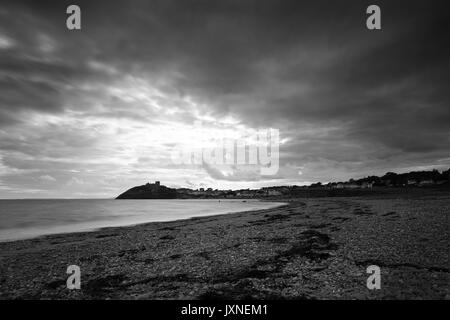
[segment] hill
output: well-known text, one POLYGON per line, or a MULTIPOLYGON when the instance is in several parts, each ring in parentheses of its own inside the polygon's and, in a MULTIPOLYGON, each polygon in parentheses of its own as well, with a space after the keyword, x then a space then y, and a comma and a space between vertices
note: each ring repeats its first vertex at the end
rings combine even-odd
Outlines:
POLYGON ((148 183, 144 185, 134 187, 130 189, 119 195, 116 199, 172 199, 177 198, 177 190, 160 185, 159 181, 157 181, 153 184, 148 183))

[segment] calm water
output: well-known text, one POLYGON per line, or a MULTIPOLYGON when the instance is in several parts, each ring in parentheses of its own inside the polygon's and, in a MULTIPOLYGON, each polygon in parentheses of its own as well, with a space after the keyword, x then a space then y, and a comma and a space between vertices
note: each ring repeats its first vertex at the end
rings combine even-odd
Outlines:
POLYGON ((94 230, 99 228, 106 227, 130 225, 149 222, 178 220, 187 218, 228 213, 241 211, 270 208, 281 205, 283 203, 234 200, 179 200, 106 200, 89 199, 91 200, 0 200, 0 241, 6 241, 30 238, 43 235, 94 230))

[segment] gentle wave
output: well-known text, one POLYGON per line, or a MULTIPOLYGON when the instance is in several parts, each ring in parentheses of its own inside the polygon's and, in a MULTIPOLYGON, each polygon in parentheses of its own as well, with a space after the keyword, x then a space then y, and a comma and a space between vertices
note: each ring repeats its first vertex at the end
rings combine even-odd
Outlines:
POLYGON ((87 200, 0 200, 0 242, 31 238, 51 234, 90 231, 105 227, 126 226, 150 222, 179 220, 188 218, 252 210, 266 209, 282 205, 284 203, 274 202, 264 202, 256 200, 233 200, 229 199, 223 200, 202 199, 174 200, 104 200, 91 199, 87 200))

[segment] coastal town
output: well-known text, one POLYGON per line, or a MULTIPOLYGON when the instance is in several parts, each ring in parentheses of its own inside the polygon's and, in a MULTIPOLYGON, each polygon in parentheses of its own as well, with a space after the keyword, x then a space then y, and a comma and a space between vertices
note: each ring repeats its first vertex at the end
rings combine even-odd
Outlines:
POLYGON ((450 187, 450 169, 441 172, 437 170, 425 171, 418 171, 400 174, 389 172, 380 177, 376 176, 371 176, 357 180, 351 179, 345 182, 314 183, 310 185, 300 186, 295 185, 289 186, 278 186, 264 187, 257 189, 222 190, 210 188, 200 188, 196 189, 184 188, 171 188, 161 185, 160 181, 132 188, 117 197, 119 199, 164 199, 177 198, 186 199, 197 198, 201 199, 206 198, 254 198, 258 199, 262 198, 283 197, 288 198, 292 197, 313 196, 336 196, 341 195, 345 196, 359 194, 357 193, 366 194, 372 192, 379 192, 391 188, 401 189, 431 187, 450 187))

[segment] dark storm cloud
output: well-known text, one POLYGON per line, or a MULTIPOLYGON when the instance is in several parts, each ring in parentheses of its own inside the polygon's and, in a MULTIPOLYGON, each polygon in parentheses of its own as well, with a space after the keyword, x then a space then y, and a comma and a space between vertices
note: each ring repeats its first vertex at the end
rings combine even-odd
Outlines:
MULTIPOLYGON (((240 0, 116 1, 54 1, 18 1, 0 5, 0 36, 10 40, 11 45, 0 50, 0 128, 22 120, 27 111, 59 115, 69 109, 107 118, 155 119, 165 111, 141 111, 123 97, 105 93, 104 88, 118 81, 121 76, 129 74, 154 79, 160 91, 171 97, 192 97, 201 112, 219 118, 231 115, 247 126, 279 128, 289 142, 282 146, 281 164, 310 165, 303 173, 310 180, 327 180, 325 175, 316 171, 328 167, 338 173, 326 172, 328 179, 384 169, 390 166, 397 168, 430 165, 449 157, 450 118, 449 29, 448 11, 444 1, 374 1, 382 8, 382 31, 370 31, 365 28, 366 8, 370 4, 363 1, 244 1, 240 0), (70 32, 65 27, 66 7, 76 2, 82 9, 82 31, 70 32), (94 61, 103 63, 100 68, 91 67, 94 61), (94 109, 99 104, 105 106, 103 110, 94 109)), ((178 118, 189 123, 197 119, 179 105, 178 118)), ((8 140, 1 148, 11 148, 15 143, 8 140)), ((220 179, 222 173, 213 174, 215 169, 211 168, 208 173, 220 179)), ((16 148, 26 145, 25 141, 19 141, 16 148)), ((239 181, 240 174, 236 173, 232 178, 239 181)))

